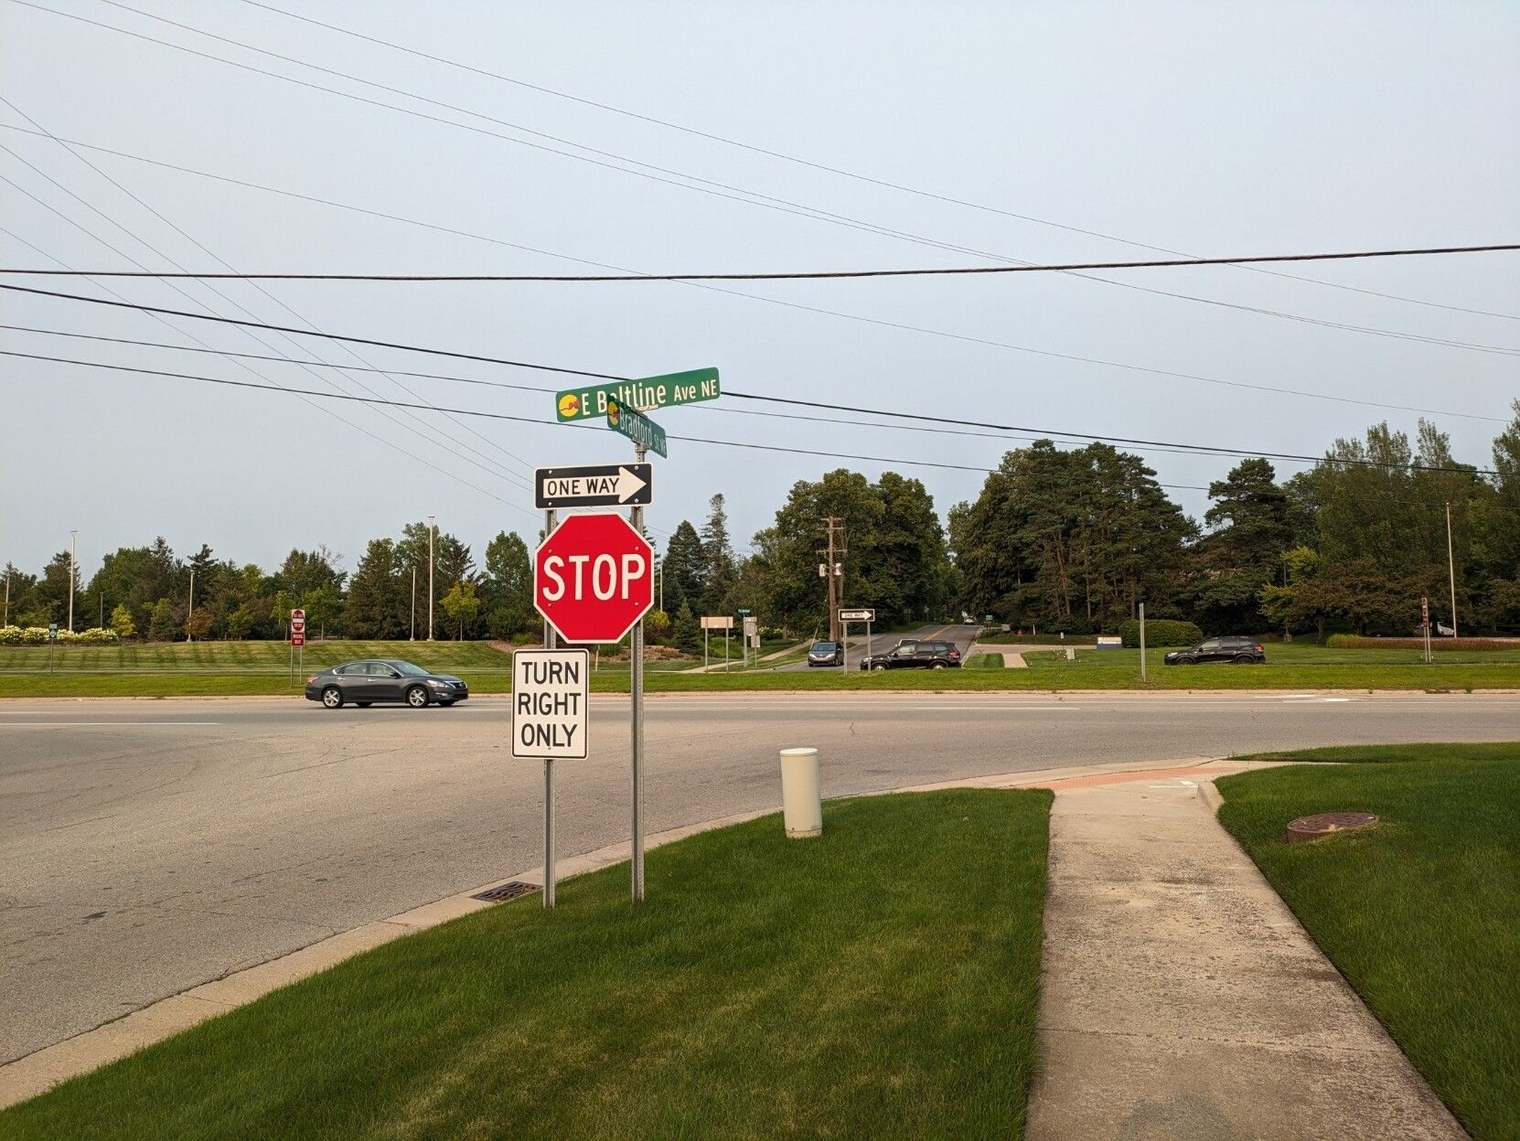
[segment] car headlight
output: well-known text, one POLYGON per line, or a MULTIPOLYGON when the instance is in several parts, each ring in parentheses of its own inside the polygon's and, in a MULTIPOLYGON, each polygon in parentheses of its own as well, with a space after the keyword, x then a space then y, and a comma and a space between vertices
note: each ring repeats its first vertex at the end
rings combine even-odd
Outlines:
POLYGON ((440 679, 428 679, 428 684, 438 688, 449 688, 451 684, 440 679))

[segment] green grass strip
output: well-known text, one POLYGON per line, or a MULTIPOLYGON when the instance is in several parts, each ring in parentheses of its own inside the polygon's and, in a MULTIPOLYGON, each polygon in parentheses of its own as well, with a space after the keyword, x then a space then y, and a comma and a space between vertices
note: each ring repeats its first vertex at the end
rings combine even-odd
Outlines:
POLYGON ((1290 758, 1346 763, 1262 770, 1219 779, 1222 823, 1236 836, 1316 941, 1354 986, 1435 1090, 1479 1141, 1520 1138, 1520 743, 1341 748, 1279 755, 1290 758), (1371 811, 1381 819, 1371 830, 1288 846, 1282 839, 1286 823, 1299 816, 1334 810, 1371 811))
POLYGON ((565 882, 552 914, 533 895, 386 945, 0 1114, 0 1133, 10 1141, 49 1138, 531 1138, 1020 1138, 1033 1074, 1050 792, 963 790, 829 802, 821 839, 787 841, 777 815, 662 847, 647 856, 648 902, 630 904, 627 864, 565 882))

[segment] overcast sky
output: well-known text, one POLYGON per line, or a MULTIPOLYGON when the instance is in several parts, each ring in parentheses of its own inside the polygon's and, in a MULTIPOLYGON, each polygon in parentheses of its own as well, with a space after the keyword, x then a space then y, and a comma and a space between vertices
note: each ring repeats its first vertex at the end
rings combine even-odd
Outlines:
MULTIPOLYGON (((0 266, 169 269, 260 271, 573 273, 593 262, 643 272, 820 270, 1155 257, 1130 241, 1203 256, 1503 243, 1520 236, 1520 5, 1490 4, 410 4, 273 2, 339 27, 511 78, 515 84, 349 37, 246 3, 132 3, 180 28, 101 0, 0 1, 0 123, 179 166, 289 192, 283 196, 0 129, 0 266), (972 206, 831 173, 563 98, 592 101, 972 206), (427 116, 375 106, 97 27, 101 23, 427 116), (290 197, 301 194, 479 236, 468 238, 290 197), (387 92, 249 50, 256 47, 396 89, 387 92)), ((3 277, 0 281, 628 376, 718 366, 725 389, 1075 432, 1315 455, 1382 418, 1412 434, 1419 414, 1378 404, 1434 409, 1459 458, 1482 466, 1520 388, 1520 255, 1508 253, 1282 267, 1301 281, 1232 267, 1109 271, 1113 284, 1054 274, 724 285, 267 283, 193 283, 3 277), (1141 292, 1126 284, 1293 315, 1302 320, 1141 292)), ((86 575, 105 552, 163 535, 181 555, 200 547, 269 569, 293 546, 329 545, 351 571, 366 541, 431 513, 477 552, 503 527, 536 541, 530 468, 629 458, 622 436, 555 426, 550 394, 269 363, 0 329, 0 349, 281 385, 531 416, 543 425, 444 417, 0 356, 0 555, 34 572, 77 531, 86 575)), ((985 470, 1025 441, 757 417, 755 403, 730 398, 653 414, 669 434, 812 449, 818 457, 671 441, 648 518, 660 538, 725 493, 736 547, 771 520, 791 484, 842 465, 921 478, 941 511, 978 493, 985 470)), ((3 324, 350 364, 362 363, 338 343, 0 292, 3 324)), ((553 375, 361 347, 363 364, 545 388, 570 387, 553 375)), ((1193 516, 1233 460, 1138 448, 1193 516)))

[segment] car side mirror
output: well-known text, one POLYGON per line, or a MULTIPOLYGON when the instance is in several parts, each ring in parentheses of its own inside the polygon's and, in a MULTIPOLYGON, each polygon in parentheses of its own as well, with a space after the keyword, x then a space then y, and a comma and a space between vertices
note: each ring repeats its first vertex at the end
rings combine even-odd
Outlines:
POLYGON ((390 677, 394 679, 399 679, 402 675, 398 671, 392 670, 390 672, 390 677))

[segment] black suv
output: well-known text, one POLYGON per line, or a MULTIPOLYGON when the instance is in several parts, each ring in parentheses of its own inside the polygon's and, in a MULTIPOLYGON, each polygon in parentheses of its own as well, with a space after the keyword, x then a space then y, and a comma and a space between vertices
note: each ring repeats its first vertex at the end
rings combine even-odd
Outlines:
POLYGON ((962 664, 960 651, 952 641, 903 641, 886 653, 862 658, 860 665, 861 670, 881 670, 901 668, 959 668, 962 664))
POLYGON ((1166 665, 1187 665, 1220 662, 1253 663, 1265 663, 1264 647, 1252 638, 1237 636, 1211 637, 1196 646, 1166 654, 1164 660, 1166 665))

